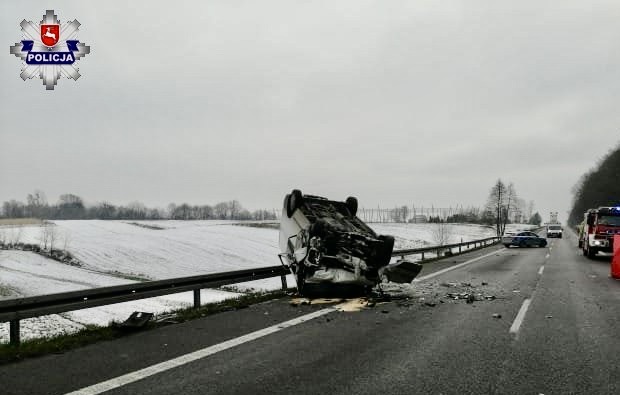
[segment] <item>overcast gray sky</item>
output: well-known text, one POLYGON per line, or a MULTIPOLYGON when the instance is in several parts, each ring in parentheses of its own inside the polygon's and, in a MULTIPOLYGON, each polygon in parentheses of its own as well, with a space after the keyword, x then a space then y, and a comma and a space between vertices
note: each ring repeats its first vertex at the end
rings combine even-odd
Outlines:
POLYGON ((0 60, 0 200, 25 198, 35 188, 44 190, 52 202, 62 193, 76 193, 89 202, 107 200, 117 204, 139 199, 148 205, 164 206, 171 202, 210 203, 238 198, 248 208, 279 207, 285 193, 294 188, 340 200, 355 194, 363 207, 407 204, 445 206, 483 204, 496 178, 513 181, 522 199, 533 200, 546 219, 549 210, 560 210, 563 221, 570 204, 570 189, 583 172, 620 140, 620 3, 616 1, 345 1, 115 1, 97 2, 55 1, 3 1, 0 7, 0 42, 5 48, 0 60), (92 47, 90 54, 78 62, 82 77, 77 82, 62 78, 54 91, 45 91, 40 79, 20 80, 20 60, 9 54, 9 46, 22 39, 19 24, 24 18, 38 23, 48 8, 53 8, 62 22, 76 18, 82 24, 78 38, 92 47))

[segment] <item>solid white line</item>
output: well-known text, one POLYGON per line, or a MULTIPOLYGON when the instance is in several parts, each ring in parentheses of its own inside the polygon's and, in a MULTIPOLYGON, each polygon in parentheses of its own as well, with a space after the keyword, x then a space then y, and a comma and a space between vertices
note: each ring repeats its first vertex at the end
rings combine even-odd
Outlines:
POLYGON ((531 300, 532 299, 528 299, 524 300, 522 305, 514 321, 509 330, 509 333, 517 333, 525 317, 525 315, 529 307, 531 300))
POLYGON ((207 347, 203 349, 180 356, 176 358, 153 365, 106 381, 71 392, 65 395, 96 395, 137 381, 145 378, 186 364, 206 357, 231 348, 257 339, 330 313, 336 311, 336 307, 330 307, 287 321, 214 345, 207 347))
POLYGON ((493 251, 493 252, 477 257, 465 262, 438 271, 418 278, 413 280, 413 282, 419 282, 427 280, 443 274, 450 271, 454 270, 482 259, 487 257, 498 253, 498 251, 493 251))
POLYGON ((545 265, 541 266, 538 272, 539 275, 542 275, 544 270, 544 266, 545 265))

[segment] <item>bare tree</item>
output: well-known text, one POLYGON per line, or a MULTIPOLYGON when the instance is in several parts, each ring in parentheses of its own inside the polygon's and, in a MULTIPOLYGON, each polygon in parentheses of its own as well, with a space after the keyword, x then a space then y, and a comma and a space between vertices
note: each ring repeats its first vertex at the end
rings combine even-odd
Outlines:
POLYGON ((450 243, 449 242, 452 235, 453 231, 452 225, 444 222, 437 222, 432 230, 432 236, 433 240, 437 246, 443 246, 450 243))
POLYGON ((527 219, 531 218, 534 213, 534 201, 532 200, 530 200, 527 207, 527 219))
POLYGON ((64 242, 63 249, 65 252, 68 251, 68 248, 71 241, 71 234, 69 230, 65 230, 64 235, 64 242))
POLYGON ((20 243, 23 232, 23 230, 21 226, 19 226, 15 228, 11 228, 11 238, 9 242, 13 247, 20 243))
POLYGON ((46 250, 47 248, 48 241, 49 237, 48 229, 50 224, 46 222, 41 226, 40 231, 40 244, 41 249, 46 250))
POLYGON ((31 217, 42 218, 46 216, 47 212, 48 205, 47 200, 45 193, 41 190, 35 190, 32 194, 28 194, 27 197, 26 214, 31 217))
POLYGON ((54 250, 54 244, 57 240, 57 237, 58 235, 54 224, 50 224, 49 228, 48 226, 49 232, 48 238, 49 237, 50 252, 54 250))
POLYGON ((514 186, 511 182, 507 187, 501 179, 498 179, 494 186, 491 188, 485 209, 485 216, 492 219, 496 227, 496 232, 497 236, 501 236, 504 232, 509 219, 510 214, 514 210, 514 206, 517 199, 517 194, 514 186))
MULTIPOLYGON (((453 232, 452 226, 451 225, 441 221, 437 222, 432 230, 432 237, 435 245, 440 246, 448 245, 453 232)), ((442 254, 444 249, 438 249, 437 253, 438 257, 442 254)))

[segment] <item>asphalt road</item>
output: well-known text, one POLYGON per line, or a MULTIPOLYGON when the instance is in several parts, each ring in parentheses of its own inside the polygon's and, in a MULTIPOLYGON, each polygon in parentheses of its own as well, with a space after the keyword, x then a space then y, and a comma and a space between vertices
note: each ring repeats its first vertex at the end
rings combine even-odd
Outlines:
MULTIPOLYGON (((609 277, 610 258, 587 259, 578 252, 574 236, 568 233, 564 239, 549 240, 549 248, 494 248, 475 253, 486 257, 420 282, 406 290, 410 298, 383 303, 356 312, 322 311, 332 305, 291 306, 289 299, 273 301, 242 310, 224 313, 70 351, 0 367, 0 392, 4 394, 65 394, 110 380, 108 394, 333 394, 619 394, 620 387, 620 283, 609 277), (221 343, 275 325, 274 332, 229 348, 221 343), (175 358, 178 367, 165 365, 155 373, 142 379, 126 374, 175 358), (447 297, 448 293, 470 293, 478 299, 494 295, 492 300, 477 300, 472 303, 447 297), (277 324, 318 311, 321 316, 286 327, 277 324), (212 346, 207 354, 189 362, 178 357, 212 346)), ((421 277, 471 259, 477 255, 467 254, 425 267, 421 277)))

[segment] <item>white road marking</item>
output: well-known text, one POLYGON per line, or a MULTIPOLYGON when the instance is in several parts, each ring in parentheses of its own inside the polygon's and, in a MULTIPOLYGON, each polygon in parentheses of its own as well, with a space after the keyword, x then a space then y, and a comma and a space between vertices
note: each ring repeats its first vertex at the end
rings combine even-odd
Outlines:
POLYGON ((424 281, 435 277, 441 275, 445 273, 459 268, 477 261, 492 255, 497 254, 502 252, 494 251, 493 252, 480 256, 459 264, 438 271, 418 278, 413 280, 414 283, 424 281))
POLYGON ((233 339, 192 352, 167 361, 162 362, 106 381, 71 392, 65 395, 95 395, 121 387, 145 378, 186 364, 234 347, 260 338, 299 324, 309 321, 337 310, 337 306, 327 308, 287 321, 238 337, 233 339))
POLYGON ((551 256, 550 255, 548 252, 545 257, 545 259, 547 259, 551 256))
POLYGON ((542 275, 544 270, 544 266, 545 265, 541 266, 538 272, 539 275, 542 275))
POLYGON ((514 321, 509 330, 509 333, 513 333, 515 334, 518 332, 521 325, 525 317, 525 315, 528 309, 531 302, 531 299, 525 299, 514 321))

